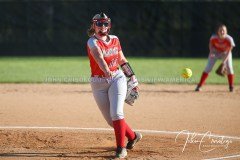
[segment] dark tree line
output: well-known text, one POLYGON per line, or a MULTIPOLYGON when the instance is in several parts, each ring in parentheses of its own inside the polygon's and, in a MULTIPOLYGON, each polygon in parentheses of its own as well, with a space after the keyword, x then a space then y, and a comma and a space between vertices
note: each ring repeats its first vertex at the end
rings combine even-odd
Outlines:
POLYGON ((63 55, 65 56, 86 55, 86 42, 88 38, 86 32, 90 24, 90 21, 94 14, 103 11, 109 15, 112 20, 112 28, 111 33, 116 35, 120 38, 123 50, 126 55, 136 56, 185 57, 201 57, 208 55, 208 42, 216 24, 221 22, 226 24, 230 34, 234 39, 237 47, 234 50, 235 57, 239 55, 239 35, 240 23, 239 19, 240 15, 240 2, 236 1, 212 1, 198 2, 182 1, 171 2, 163 1, 82 1, 52 0, 24 1, 13 0, 9 1, 0 1, 0 55, 63 55))

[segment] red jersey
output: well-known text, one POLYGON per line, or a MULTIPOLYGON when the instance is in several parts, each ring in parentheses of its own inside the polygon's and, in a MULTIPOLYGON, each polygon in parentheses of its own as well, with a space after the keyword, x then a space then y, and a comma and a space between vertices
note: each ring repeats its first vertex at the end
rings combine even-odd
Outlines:
POLYGON ((211 35, 210 42, 211 46, 213 46, 214 50, 215 50, 220 53, 223 53, 229 51, 230 48, 235 46, 235 44, 232 37, 228 35, 223 39, 220 39, 217 35, 213 35, 212 37, 211 35))
POLYGON ((110 40, 107 42, 104 41, 93 36, 90 38, 89 39, 87 43, 87 49, 89 60, 90 60, 91 74, 92 77, 97 76, 103 77, 105 76, 103 71, 100 68, 95 60, 92 55, 93 53, 90 51, 94 48, 97 48, 102 51, 103 56, 110 70, 110 71, 114 71, 118 70, 119 66, 118 62, 119 56, 119 51, 123 50, 121 48, 121 46, 118 37, 113 35, 109 35, 110 40))

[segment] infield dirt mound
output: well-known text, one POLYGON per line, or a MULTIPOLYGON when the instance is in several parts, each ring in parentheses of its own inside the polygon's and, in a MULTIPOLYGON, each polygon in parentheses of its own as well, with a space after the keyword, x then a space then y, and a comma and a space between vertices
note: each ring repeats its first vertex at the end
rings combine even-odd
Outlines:
MULTIPOLYGON (((125 105, 125 113, 126 119, 130 126, 136 129, 144 130, 175 131, 187 130, 191 132, 204 133, 209 131, 213 134, 224 135, 239 137, 240 133, 240 110, 239 103, 240 91, 237 87, 234 93, 228 92, 228 87, 223 85, 206 85, 204 91, 197 93, 193 91, 195 86, 191 85, 140 85, 140 98, 133 107, 125 105)), ((94 101, 89 85, 51 84, 0 84, 0 123, 1 127, 17 126, 54 127, 109 128, 99 111, 94 101)), ((115 145, 114 135, 112 131, 95 131, 48 129, 8 129, 0 128, 0 159, 108 159, 113 158, 115 145)), ((211 143, 212 138, 207 142, 214 150, 205 153, 199 150, 199 142, 188 143, 183 153, 182 151, 187 138, 182 134, 175 142, 176 134, 157 134, 144 133, 144 138, 133 150, 128 152, 128 159, 199 159, 215 157, 221 157, 240 154, 240 143, 239 139, 235 139, 223 138, 232 142, 226 148, 226 142, 220 143, 221 139, 215 138, 219 143, 211 143)), ((200 136, 191 135, 192 140, 199 140, 200 136)))

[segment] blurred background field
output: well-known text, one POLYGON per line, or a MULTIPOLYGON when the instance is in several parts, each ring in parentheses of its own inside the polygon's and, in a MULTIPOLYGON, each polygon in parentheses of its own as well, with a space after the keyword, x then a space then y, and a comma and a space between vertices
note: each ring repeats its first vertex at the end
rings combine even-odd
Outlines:
MULTIPOLYGON (((87 57, 0 57, 0 83, 89 83, 90 72, 89 61, 87 57)), ((128 59, 130 63, 131 63, 140 82, 145 83, 153 83, 194 84, 198 82, 202 72, 207 62, 207 58, 161 58, 133 57, 129 57, 128 59), (186 67, 191 68, 193 72, 193 76, 189 79, 185 79, 181 77, 182 68, 186 67)), ((208 84, 227 84, 227 78, 223 78, 218 76, 214 73, 216 68, 221 63, 218 61, 215 66, 207 81, 208 84)), ((240 73, 239 59, 234 59, 233 63, 234 67, 236 73, 240 73)), ((235 81, 238 85, 240 81, 240 75, 236 74, 236 79, 235 81)))
POLYGON ((86 56, 86 44, 88 37, 86 32, 90 25, 92 17, 97 13, 103 11, 111 18, 112 22, 111 34, 117 35, 120 39, 122 48, 127 56, 156 57, 207 57, 208 51, 208 42, 211 35, 215 30, 217 23, 225 23, 228 28, 228 33, 234 38, 236 45, 234 49, 235 57, 239 57, 239 48, 240 40, 239 35, 240 23, 239 19, 240 15, 240 1, 201 0, 143 0, 139 1, 127 0, 116 1, 106 0, 91 0, 87 1, 81 0, 26 0, 22 1, 16 0, 0 0, 0 55, 7 56, 79 56, 86 56))
MULTIPOLYGON (((164 0, 122 1, 112 1, 108 0, 104 1, 96 0, 92 1, 72 0, 38 0, 34 1, 28 0, 23 1, 15 0, 0 0, 0 83, 89 83, 90 70, 89 63, 86 57, 86 45, 88 38, 86 32, 90 25, 92 16, 102 11, 111 17, 112 23, 111 33, 119 37, 124 54, 126 55, 134 68, 140 82, 149 83, 181 83, 194 84, 198 82, 201 74, 207 62, 209 37, 214 33, 215 26, 219 23, 225 23, 228 28, 228 32, 234 39, 236 46, 233 51, 234 66, 236 78, 235 83, 240 84, 239 48, 240 40, 239 36, 240 24, 240 1, 190 0, 191 1, 179 0, 174 0, 168 1, 164 0), (181 78, 181 70, 186 67, 192 68, 193 74, 192 78, 188 80, 181 78)), ((206 81, 210 84, 226 84, 228 79, 216 76, 213 72, 206 81)), ((220 61, 218 61, 213 70, 215 70, 220 61)))

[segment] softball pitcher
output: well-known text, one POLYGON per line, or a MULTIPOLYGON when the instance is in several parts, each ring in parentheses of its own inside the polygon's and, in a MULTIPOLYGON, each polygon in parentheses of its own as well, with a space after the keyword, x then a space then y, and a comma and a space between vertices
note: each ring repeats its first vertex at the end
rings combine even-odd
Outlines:
POLYGON ((103 116, 109 125, 114 128, 117 149, 116 150, 116 157, 123 158, 127 156, 127 149, 132 149, 139 140, 141 140, 142 136, 139 132, 133 132, 131 128, 127 124, 124 118, 124 113, 123 109, 127 91, 127 82, 126 77, 130 78, 133 83, 137 83, 137 80, 133 71, 130 65, 124 55, 122 51, 120 43, 118 37, 109 34, 111 27, 111 21, 105 13, 101 13, 95 15, 92 19, 91 27, 88 30, 89 39, 87 43, 87 48, 88 56, 90 61, 91 73, 91 86, 94 98, 103 116), (126 148, 124 143, 125 135, 128 139, 128 142, 126 148), (121 65, 122 70, 118 69, 121 65))
POLYGON ((233 38, 229 35, 227 33, 227 29, 226 25, 222 24, 218 26, 216 30, 216 34, 212 35, 210 39, 209 46, 210 53, 209 53, 207 66, 202 74, 200 81, 197 86, 195 90, 196 91, 200 91, 202 86, 205 82, 215 63, 217 59, 222 59, 222 63, 227 67, 228 80, 229 86, 229 91, 232 92, 233 92, 234 73, 232 61, 232 50, 235 45, 233 38))

